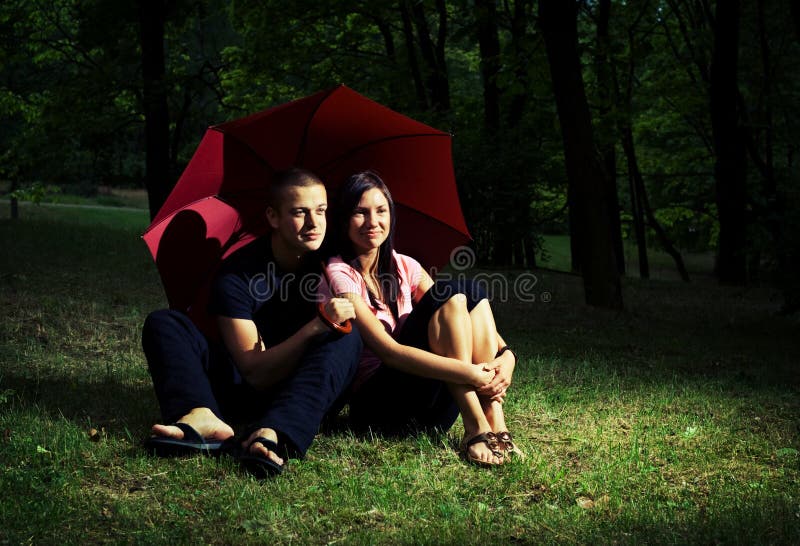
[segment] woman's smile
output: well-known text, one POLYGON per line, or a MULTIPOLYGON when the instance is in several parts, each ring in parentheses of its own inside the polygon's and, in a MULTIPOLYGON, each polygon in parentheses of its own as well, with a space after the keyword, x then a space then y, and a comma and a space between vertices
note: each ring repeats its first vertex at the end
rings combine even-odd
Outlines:
POLYGON ((388 235, 391 221, 388 200, 381 190, 377 188, 372 188, 363 193, 351 216, 348 233, 350 239, 358 253, 366 254, 378 249, 384 242, 388 235))

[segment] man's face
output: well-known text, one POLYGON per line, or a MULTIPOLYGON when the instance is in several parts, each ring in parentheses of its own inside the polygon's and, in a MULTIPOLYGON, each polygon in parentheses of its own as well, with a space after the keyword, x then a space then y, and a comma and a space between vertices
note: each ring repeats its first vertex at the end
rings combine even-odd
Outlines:
POLYGON ((326 226, 327 194, 324 186, 320 184, 302 187, 294 186, 287 188, 284 192, 279 207, 277 211, 271 207, 267 209, 267 216, 270 224, 286 246, 294 250, 300 255, 319 249, 325 236, 326 226))

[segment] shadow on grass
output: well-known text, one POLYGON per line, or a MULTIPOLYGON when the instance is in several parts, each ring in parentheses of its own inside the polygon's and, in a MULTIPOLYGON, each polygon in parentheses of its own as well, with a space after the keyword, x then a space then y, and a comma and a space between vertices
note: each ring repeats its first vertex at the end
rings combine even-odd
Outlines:
POLYGON ((144 434, 156 416, 158 408, 152 386, 148 384, 128 384, 109 379, 94 381, 76 381, 73 376, 39 378, 34 378, 11 371, 3 373, 2 380, 3 389, 12 389, 14 397, 14 404, 24 408, 32 408, 52 418, 65 418, 81 428, 88 428, 104 429, 109 436, 128 437, 128 430, 132 435, 144 434))

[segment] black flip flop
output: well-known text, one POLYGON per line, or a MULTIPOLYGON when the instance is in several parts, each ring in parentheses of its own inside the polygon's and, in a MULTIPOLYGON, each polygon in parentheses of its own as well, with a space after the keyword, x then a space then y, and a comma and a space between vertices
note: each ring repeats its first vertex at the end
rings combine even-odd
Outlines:
POLYGON ((194 428, 185 423, 176 422, 170 425, 177 427, 184 432, 184 437, 179 439, 162 436, 153 436, 144 441, 143 448, 156 456, 163 457, 172 457, 199 454, 210 455, 217 455, 223 442, 209 441, 198 433, 194 428))
POLYGON ((238 457, 239 462, 245 470, 253 475, 258 479, 262 479, 283 473, 283 466, 263 455, 251 453, 250 449, 254 444, 259 443, 272 452, 277 454, 279 449, 277 443, 264 437, 256 437, 238 457))

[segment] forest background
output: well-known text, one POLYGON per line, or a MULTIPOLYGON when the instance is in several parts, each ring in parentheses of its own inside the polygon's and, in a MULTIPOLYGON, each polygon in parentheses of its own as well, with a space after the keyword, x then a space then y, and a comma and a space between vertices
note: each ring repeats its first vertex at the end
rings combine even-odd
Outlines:
POLYGON ((583 273, 586 302, 603 307, 621 307, 620 275, 649 276, 648 247, 667 251, 683 279, 690 279, 682 258, 684 252, 714 252, 715 274, 722 283, 743 284, 764 280, 782 287, 787 312, 798 309, 798 216, 797 140, 800 108, 800 2, 792 0, 750 0, 723 2, 708 0, 586 0, 577 2, 400 0, 342 1, 204 1, 10 0, 0 6, 0 177, 14 207, 17 199, 38 199, 55 191, 90 195, 102 188, 147 188, 152 217, 168 194, 208 126, 343 83, 381 103, 454 135, 454 162, 464 211, 482 263, 530 268, 542 264, 542 234, 570 234, 572 270, 583 273), (637 271, 625 271, 625 240, 635 246, 637 271))
POLYGON ((0 544, 265 544, 401 543, 414 544, 800 544, 800 375, 797 368, 800 250, 797 161, 800 96, 800 0, 539 0, 205 1, 7 0, 0 2, 0 392, 0 544), (458 422, 447 435, 389 439, 348 428, 346 414, 278 479, 264 484, 241 472, 233 460, 194 457, 165 460, 150 457, 140 447, 159 411, 140 342, 146 313, 167 304, 151 256, 139 236, 186 165, 207 127, 340 84, 452 134, 458 189, 482 273, 499 272, 511 281, 535 274, 537 301, 492 301, 499 330, 520 357, 507 405, 510 428, 528 457, 489 471, 468 467, 456 456, 463 428, 458 422), (133 203, 140 208, 59 205, 133 203), (23 201, 59 201, 55 206, 28 206, 23 201))

